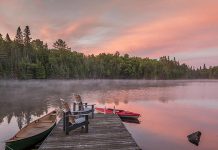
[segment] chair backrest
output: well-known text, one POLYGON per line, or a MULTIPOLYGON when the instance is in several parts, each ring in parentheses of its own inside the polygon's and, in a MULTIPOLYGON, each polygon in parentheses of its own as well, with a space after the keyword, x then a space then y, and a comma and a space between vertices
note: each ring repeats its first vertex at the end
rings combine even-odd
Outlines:
MULTIPOLYGON (((66 112, 70 112, 70 114, 72 114, 71 111, 69 104, 65 101, 63 100, 61 100, 66 111, 66 112)), ((69 116, 69 122, 73 124, 74 122, 75 124, 75 117, 73 116, 69 116)))
POLYGON ((75 95, 76 102, 78 103, 79 111, 84 110, 84 108, 81 97, 80 95, 75 95))
POLYGON ((66 111, 70 111, 70 107, 68 103, 67 102, 63 102, 63 105, 66 110, 66 111))

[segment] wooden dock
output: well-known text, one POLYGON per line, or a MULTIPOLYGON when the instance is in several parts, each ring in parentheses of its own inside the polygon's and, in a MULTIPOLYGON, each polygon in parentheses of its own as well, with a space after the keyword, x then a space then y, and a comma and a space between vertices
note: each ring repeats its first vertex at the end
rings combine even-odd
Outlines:
POLYGON ((65 135, 63 131, 63 121, 61 120, 42 144, 39 149, 42 150, 66 150, 64 149, 73 150, 106 150, 110 149, 119 150, 140 150, 139 146, 136 143, 118 116, 114 114, 95 114, 95 118, 93 119, 89 119, 89 132, 87 133, 81 132, 81 128, 79 128, 75 130, 70 132, 69 135, 65 135))

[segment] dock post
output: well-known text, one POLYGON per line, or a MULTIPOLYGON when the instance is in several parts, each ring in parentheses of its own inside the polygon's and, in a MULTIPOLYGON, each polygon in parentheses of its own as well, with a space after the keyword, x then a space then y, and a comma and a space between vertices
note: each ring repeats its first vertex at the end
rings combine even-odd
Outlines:
POLYGON ((78 111, 81 111, 82 109, 82 104, 81 106, 79 102, 78 107, 78 111))
POLYGON ((88 123, 89 125, 88 116, 87 114, 85 117, 85 123, 86 121, 85 128, 85 133, 88 133, 88 123))
POLYGON ((92 120, 94 117, 94 105, 92 105, 92 120))
POLYGON ((77 110, 76 109, 76 103, 74 101, 73 106, 73 111, 77 110))
POLYGON ((68 135, 69 135, 69 131, 68 127, 69 123, 69 119, 70 111, 68 111, 67 113, 66 111, 65 118, 65 127, 66 125, 65 130, 65 134, 68 135))
POLYGON ((66 114, 63 110, 63 131, 65 131, 66 127, 66 114))

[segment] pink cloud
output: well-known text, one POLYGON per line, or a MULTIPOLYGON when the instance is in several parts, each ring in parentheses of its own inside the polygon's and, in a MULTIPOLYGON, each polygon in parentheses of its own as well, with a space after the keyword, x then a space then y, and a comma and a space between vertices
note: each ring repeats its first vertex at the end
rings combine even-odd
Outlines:
POLYGON ((40 30, 40 32, 38 36, 45 40, 46 41, 51 45, 51 43, 55 41, 56 39, 61 38, 65 40, 70 41, 71 38, 80 37, 85 35, 92 31, 92 26, 94 26, 99 23, 93 18, 84 18, 86 19, 76 20, 78 21, 73 21, 70 23, 61 28, 53 28, 53 27, 48 25, 48 24, 42 26, 40 30))
POLYGON ((176 14, 172 17, 168 17, 152 21, 148 23, 140 24, 125 30, 125 32, 121 35, 112 39, 108 42, 102 44, 102 47, 113 50, 114 53, 117 49, 121 49, 122 52, 133 53, 133 54, 137 51, 143 51, 148 52, 150 57, 158 57, 164 55, 169 55, 169 54, 185 50, 190 51, 196 51, 201 48, 218 47, 217 43, 218 37, 218 31, 214 31, 214 27, 218 25, 218 10, 213 6, 207 6, 211 9, 204 12, 202 7, 192 10, 192 11, 176 14))
POLYGON ((12 32, 13 28, 9 22, 6 18, 0 15, 0 26, 2 31, 0 32, 3 36, 4 38, 5 34, 9 33, 10 35, 12 32))
MULTIPOLYGON (((187 52, 191 55, 195 55, 198 51, 207 50, 213 48, 218 48, 218 16, 217 1, 213 0, 204 1, 200 0, 186 1, 182 0, 140 1, 133 1, 129 0, 123 1, 112 0, 105 3, 100 3, 96 1, 83 3, 79 1, 74 3, 70 1, 64 3, 57 1, 26 1, 22 0, 18 1, 11 1, 1 0, 0 13, 0 17, 1 33, 6 34, 7 32, 16 34, 15 33, 18 26, 23 27, 28 24, 31 28, 33 38, 39 38, 45 41, 51 46, 56 39, 61 38, 67 42, 72 48, 77 50, 86 54, 98 54, 102 52, 111 53, 117 51, 135 56, 157 58, 164 55, 177 56, 182 52, 187 52), (14 14, 18 14, 15 18, 14 14)), ((184 60, 188 58, 179 57, 178 60, 184 60)))
POLYGON ((201 66, 202 67, 205 63, 208 68, 211 66, 218 65, 218 61, 216 60, 218 60, 218 56, 211 56, 209 57, 203 57, 191 59, 182 60, 181 62, 184 63, 197 67, 199 67, 201 66))

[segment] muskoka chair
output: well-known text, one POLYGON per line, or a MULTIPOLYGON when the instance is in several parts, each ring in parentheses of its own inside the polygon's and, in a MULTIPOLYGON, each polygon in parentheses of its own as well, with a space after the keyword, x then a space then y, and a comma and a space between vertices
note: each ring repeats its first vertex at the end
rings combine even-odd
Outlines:
POLYGON ((83 108, 82 109, 81 104, 79 104, 75 102, 73 104, 73 113, 74 111, 76 115, 76 112, 80 114, 86 114, 90 115, 91 113, 91 117, 93 120, 94 116, 94 111, 95 109, 94 108, 95 104, 89 105, 86 103, 82 103, 83 108), (75 108, 78 106, 78 109, 75 108))
POLYGON ((63 112, 63 130, 64 130, 66 135, 69 135, 69 132, 72 130, 74 130, 80 127, 83 129, 85 128, 85 133, 88 133, 88 125, 89 123, 88 118, 88 114, 81 114, 73 115, 72 112, 68 111, 67 112, 63 112), (74 119, 73 123, 72 120, 71 122, 72 118, 74 118, 74 119))
POLYGON ((75 95, 75 97, 76 101, 74 102, 73 103, 73 109, 74 113, 75 111, 81 114, 91 114, 91 118, 94 118, 94 110, 95 110, 94 108, 95 104, 89 105, 87 103, 83 103, 81 99, 80 95, 75 95), (79 109, 76 109, 77 108, 79 109))
POLYGON ((81 111, 72 111, 71 113, 70 108, 67 102, 65 102, 62 98, 61 100, 63 103, 66 111, 63 111, 63 130, 67 136, 68 134, 69 136, 69 132, 76 129, 80 127, 83 129, 85 128, 85 133, 89 132, 88 131, 88 126, 89 122, 88 118, 88 114, 86 114, 81 111))

